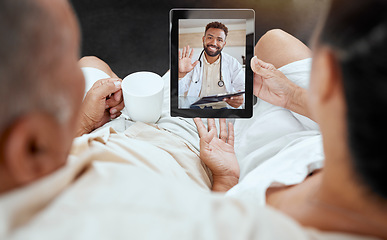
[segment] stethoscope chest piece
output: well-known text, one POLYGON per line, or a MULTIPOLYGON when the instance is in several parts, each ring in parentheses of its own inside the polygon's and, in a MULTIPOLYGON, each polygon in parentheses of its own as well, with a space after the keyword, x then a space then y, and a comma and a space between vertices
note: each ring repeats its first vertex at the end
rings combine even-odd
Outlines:
POLYGON ((224 82, 221 77, 219 81, 218 80, 218 85, 219 87, 223 87, 224 86, 224 82))

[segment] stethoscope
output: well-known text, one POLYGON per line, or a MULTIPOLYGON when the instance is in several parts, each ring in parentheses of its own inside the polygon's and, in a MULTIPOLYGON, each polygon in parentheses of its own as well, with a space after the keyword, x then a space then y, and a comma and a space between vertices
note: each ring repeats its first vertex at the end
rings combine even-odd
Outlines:
MULTIPOLYGON (((219 72, 220 76, 219 78, 218 85, 219 87, 223 87, 224 85, 224 83, 222 75, 222 56, 220 52, 220 65, 219 72)), ((198 60, 199 62, 200 68, 202 67, 202 63, 201 58, 203 54, 204 50, 205 49, 203 49, 199 56, 198 60)), ((198 83, 199 79, 198 80, 194 82, 197 83, 198 83)))

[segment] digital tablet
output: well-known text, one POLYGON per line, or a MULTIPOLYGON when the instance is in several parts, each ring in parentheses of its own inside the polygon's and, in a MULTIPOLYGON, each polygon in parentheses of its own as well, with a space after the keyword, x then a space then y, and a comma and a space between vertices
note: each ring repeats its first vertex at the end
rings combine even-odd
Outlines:
POLYGON ((170 88, 171 116, 177 117, 230 118, 252 118, 253 96, 253 73, 249 62, 253 56, 254 46, 255 12, 251 9, 171 9, 170 14, 170 55, 171 83, 170 88))

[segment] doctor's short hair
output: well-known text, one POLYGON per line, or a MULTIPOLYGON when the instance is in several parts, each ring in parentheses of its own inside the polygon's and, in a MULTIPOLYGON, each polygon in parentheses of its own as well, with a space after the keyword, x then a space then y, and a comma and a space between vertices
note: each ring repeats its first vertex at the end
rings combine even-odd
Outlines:
POLYGON ((216 22, 212 22, 206 25, 205 31, 205 35, 207 31, 209 28, 215 28, 220 29, 224 31, 227 38, 228 33, 228 29, 223 23, 215 21, 216 22))
POLYGON ((386 49, 387 37, 387 2, 383 0, 361 0, 355 1, 333 0, 323 28, 319 37, 319 45, 327 46, 332 50, 341 71, 343 88, 347 110, 346 114, 349 150, 356 180, 367 190, 375 195, 387 200, 387 159, 386 148, 387 126, 387 70, 386 65, 387 53, 386 49))

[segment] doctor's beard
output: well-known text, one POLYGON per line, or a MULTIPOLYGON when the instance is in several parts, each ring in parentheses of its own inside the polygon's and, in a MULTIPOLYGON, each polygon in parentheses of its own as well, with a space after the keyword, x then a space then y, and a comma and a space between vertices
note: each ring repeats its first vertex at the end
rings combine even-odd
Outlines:
POLYGON ((223 48, 218 47, 214 45, 207 45, 207 46, 203 44, 203 47, 207 55, 211 56, 209 57, 214 57, 220 54, 223 48), (211 46, 216 48, 218 50, 214 52, 211 52, 208 48, 208 47, 212 47, 211 46))

